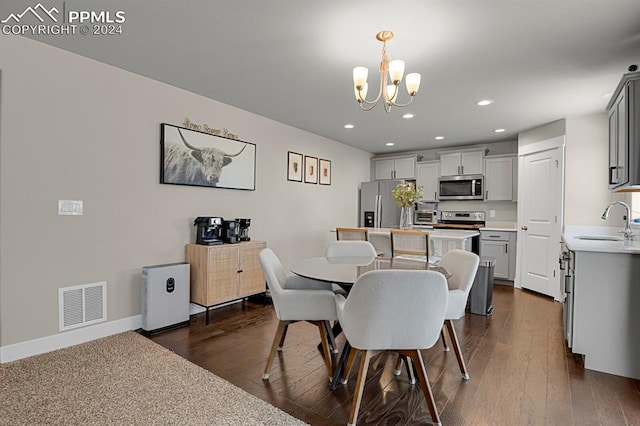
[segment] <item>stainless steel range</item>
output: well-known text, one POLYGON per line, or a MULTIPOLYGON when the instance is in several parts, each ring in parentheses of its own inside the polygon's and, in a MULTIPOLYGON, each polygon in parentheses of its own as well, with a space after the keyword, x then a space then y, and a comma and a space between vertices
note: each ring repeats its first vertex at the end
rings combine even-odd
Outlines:
MULTIPOLYGON (((436 229, 467 230, 465 231, 476 230, 476 231, 485 226, 485 213, 482 211, 442 211, 440 222, 433 224, 433 228, 436 229)), ((471 238, 472 247, 471 251, 479 255, 480 245, 480 235, 471 238)))
POLYGON ((441 211, 441 221, 433 224, 434 228, 476 230, 485 226, 485 213, 481 211, 470 212, 466 211, 441 211))

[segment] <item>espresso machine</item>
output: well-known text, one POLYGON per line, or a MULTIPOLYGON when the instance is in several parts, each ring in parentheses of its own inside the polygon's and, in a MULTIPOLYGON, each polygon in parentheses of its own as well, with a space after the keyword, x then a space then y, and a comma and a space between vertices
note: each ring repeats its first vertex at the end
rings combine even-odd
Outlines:
POLYGON ((240 243, 239 224, 236 220, 223 220, 222 240, 226 243, 240 243))
POLYGON ((250 241, 250 238, 248 234, 248 229, 250 225, 251 221, 251 219, 247 218, 235 218, 236 222, 238 222, 239 230, 239 235, 240 241, 250 241))
POLYGON ((212 245, 223 244, 222 234, 223 228, 223 217, 197 217, 194 222, 194 226, 197 226, 196 235, 196 244, 207 245, 212 245))

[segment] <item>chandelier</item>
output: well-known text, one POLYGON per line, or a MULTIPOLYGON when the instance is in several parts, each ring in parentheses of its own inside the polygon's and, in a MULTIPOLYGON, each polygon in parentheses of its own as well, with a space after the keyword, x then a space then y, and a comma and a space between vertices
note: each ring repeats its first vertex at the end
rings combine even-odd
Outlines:
POLYGON ((382 52, 382 58, 380 64, 380 86, 379 91, 375 99, 370 101, 366 99, 368 88, 367 78, 368 76, 368 69, 362 66, 358 66, 353 69, 354 91, 357 102, 362 110, 368 111, 375 107, 380 100, 384 95, 384 99, 383 105, 386 112, 390 112, 392 106, 403 107, 411 103, 419 88, 421 76, 419 73, 411 73, 406 75, 406 86, 410 99, 407 103, 401 104, 396 102, 398 95, 399 85, 402 79, 404 72, 405 64, 403 60, 395 60, 389 61, 386 54, 386 42, 392 39, 394 35, 392 31, 381 31, 376 34, 376 39, 383 43, 382 52))

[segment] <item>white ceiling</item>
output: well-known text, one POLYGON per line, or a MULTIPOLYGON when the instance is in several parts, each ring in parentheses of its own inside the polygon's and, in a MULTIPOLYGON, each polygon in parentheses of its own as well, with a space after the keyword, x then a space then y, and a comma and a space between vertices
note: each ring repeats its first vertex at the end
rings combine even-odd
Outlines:
MULTIPOLYGON (((66 0, 65 9, 124 11, 123 35, 100 36, 78 35, 33 37, 41 41, 149 77, 376 154, 517 139, 517 132, 562 118, 603 112, 608 101, 601 95, 612 92, 630 64, 640 63, 640 0, 431 0, 409 1, 348 0, 230 1, 111 0, 83 1, 66 0), (377 92, 381 44, 374 35, 385 28, 396 34, 386 47, 390 59, 405 59, 407 72, 421 72, 422 86, 412 105, 385 113, 380 104, 371 112, 360 111, 353 95, 352 68, 358 64, 369 67, 370 92, 377 92), (485 97, 496 102, 482 109, 473 103, 485 97), (409 111, 417 116, 408 120, 400 116, 409 111), (356 125, 351 131, 342 128, 347 122, 356 125), (493 133, 495 128, 507 128, 504 134, 493 133), (446 136, 442 142, 433 140, 438 135, 446 136), (386 147, 385 142, 395 142, 395 147, 386 147)), ((23 11, 26 1, 6 0, 0 6, 0 17, 23 11)), ((43 5, 61 7, 61 1, 42 1, 43 5)), ((223 127, 213 116, 210 123, 223 127)))

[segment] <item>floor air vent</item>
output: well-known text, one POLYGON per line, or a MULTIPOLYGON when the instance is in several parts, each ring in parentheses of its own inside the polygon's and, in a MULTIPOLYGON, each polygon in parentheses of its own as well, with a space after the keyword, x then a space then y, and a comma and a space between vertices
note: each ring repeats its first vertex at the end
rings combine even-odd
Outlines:
POLYGON ((74 328, 104 321, 106 320, 106 282, 95 283, 62 288, 59 289, 59 329, 62 331, 74 328))

